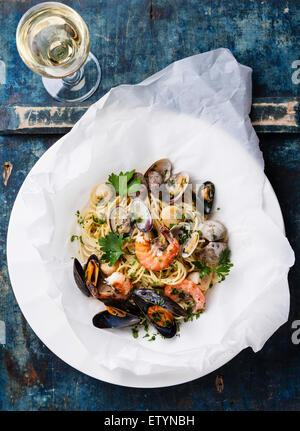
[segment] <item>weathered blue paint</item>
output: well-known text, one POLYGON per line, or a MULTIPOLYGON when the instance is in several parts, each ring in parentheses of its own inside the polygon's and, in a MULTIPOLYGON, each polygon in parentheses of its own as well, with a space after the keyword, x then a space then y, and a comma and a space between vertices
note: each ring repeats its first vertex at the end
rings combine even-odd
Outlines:
MULTIPOLYGON (((0 134, 66 134, 86 111, 89 106, 57 106, 55 107, 35 106, 3 105, 0 109, 0 134)), ((253 100, 251 112, 251 117, 252 123, 256 131, 263 133, 273 133, 277 132, 282 133, 300 133, 300 98, 260 98, 253 100)))
MULTIPOLYGON (((35 335, 25 321, 13 295, 8 277, 6 261, 6 235, 10 212, 17 193, 29 170, 47 149, 57 140, 58 136, 18 135, 12 136, 0 136, 0 164, 10 160, 14 167, 6 188, 1 182, 0 205, 0 320, 6 322, 6 345, 0 345, 0 410, 177 410, 238 410, 243 409, 300 410, 300 346, 291 343, 291 322, 300 319, 299 266, 295 265, 290 272, 291 308, 289 322, 279 329, 257 355, 248 348, 219 370, 193 382, 170 388, 148 390, 123 388, 94 380, 71 368, 51 353, 35 335), (216 376, 222 376, 224 388, 222 392, 217 392, 216 376)), ((299 1, 246 1, 230 0, 226 2, 189 0, 91 0, 87 2, 73 0, 64 2, 74 6, 85 18, 91 30, 93 52, 99 57, 103 71, 103 80, 97 93, 89 103, 97 99, 113 86, 123 83, 136 83, 175 60, 193 54, 222 46, 230 48, 239 61, 254 68, 254 93, 255 97, 299 97, 299 87, 291 82, 291 65, 298 55, 296 33, 299 27, 299 1)), ((284 214, 287 235, 298 257, 300 252, 300 215, 299 182, 300 148, 299 136, 290 134, 278 135, 260 135, 266 166, 266 172, 276 192, 284 214)), ((1 22, 0 42, 1 46, 0 59, 7 63, 6 85, 0 84, 0 105, 57 106, 44 91, 39 78, 24 66, 17 54, 12 32, 25 9, 39 1, 9 1, 0 4, 1 22)))

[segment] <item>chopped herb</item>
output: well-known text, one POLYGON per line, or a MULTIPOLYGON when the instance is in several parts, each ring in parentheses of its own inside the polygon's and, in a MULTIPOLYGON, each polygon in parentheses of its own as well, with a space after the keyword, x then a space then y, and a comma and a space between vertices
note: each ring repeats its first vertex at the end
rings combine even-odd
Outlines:
POLYGON ((74 242, 75 239, 79 240, 77 239, 79 239, 82 244, 84 244, 82 238, 82 236, 74 235, 72 235, 70 239, 72 243, 73 242, 74 242))
POLYGON ((233 264, 230 261, 230 251, 229 249, 225 249, 222 253, 218 264, 214 269, 214 270, 221 280, 222 282, 229 273, 232 266, 233 268, 233 264))
MULTIPOLYGON (((216 273, 220 279, 220 281, 223 281, 229 273, 231 268, 233 267, 233 265, 230 261, 230 251, 229 249, 225 249, 222 253, 219 260, 218 264, 213 267, 212 268, 207 266, 204 262, 192 262, 196 268, 200 270, 200 278, 202 278, 208 275, 212 272, 216 273)), ((212 283, 211 283, 209 287, 212 287, 212 283)))
POLYGON ((220 209, 218 206, 217 210, 219 211, 220 209))
POLYGON ((105 223, 106 222, 106 218, 98 218, 94 216, 92 217, 94 222, 97 224, 101 225, 105 223))
POLYGON ((113 173, 109 176, 109 183, 114 187, 117 194, 121 196, 126 196, 124 195, 135 193, 140 189, 141 185, 141 178, 133 178, 135 171, 136 170, 131 170, 133 171, 122 173, 124 172, 120 172, 119 176, 113 173))
POLYGON ((200 270, 200 278, 203 278, 207 276, 212 270, 211 268, 206 265, 205 264, 202 260, 202 262, 195 261, 193 262, 192 262, 195 267, 200 270))
POLYGON ((118 234, 113 232, 109 232, 109 234, 104 237, 99 239, 98 241, 100 245, 100 249, 104 252, 102 258, 105 262, 109 263, 110 266, 113 266, 118 260, 123 253, 124 255, 123 249, 122 251, 122 246, 125 240, 122 235, 118 235, 118 234))
POLYGON ((132 330, 132 334, 134 338, 138 338, 139 332, 138 333, 138 329, 135 325, 135 327, 130 330, 132 330))

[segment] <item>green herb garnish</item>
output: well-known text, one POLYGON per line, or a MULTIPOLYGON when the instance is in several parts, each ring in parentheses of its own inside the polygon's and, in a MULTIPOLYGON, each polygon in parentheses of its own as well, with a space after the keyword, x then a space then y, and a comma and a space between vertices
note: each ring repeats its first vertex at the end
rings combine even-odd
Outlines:
POLYGON ((105 262, 109 263, 110 266, 113 266, 118 260, 123 253, 124 255, 123 249, 122 251, 122 246, 125 240, 122 235, 123 234, 119 235, 118 234, 113 232, 109 232, 109 234, 104 237, 99 239, 98 241, 100 245, 100 249, 104 252, 102 258, 105 262))
POLYGON ((214 270, 221 279, 222 282, 229 273, 232 266, 233 268, 233 264, 230 261, 230 251, 229 249, 225 249, 222 253, 218 264, 214 269, 214 270))
POLYGON ((133 176, 135 172, 135 170, 131 170, 133 171, 122 173, 124 172, 120 172, 119 176, 113 173, 110 175, 108 180, 110 184, 114 187, 117 194, 121 196, 129 195, 130 194, 135 193, 140 190, 141 184, 141 178, 133 178, 133 176))
POLYGON ((203 261, 201 262, 192 262, 196 268, 200 270, 200 278, 202 278, 208 275, 212 272, 216 273, 220 279, 220 282, 224 280, 229 273, 231 268, 233 265, 230 261, 230 251, 229 249, 225 249, 221 254, 218 264, 213 267, 210 267, 206 265, 203 261))

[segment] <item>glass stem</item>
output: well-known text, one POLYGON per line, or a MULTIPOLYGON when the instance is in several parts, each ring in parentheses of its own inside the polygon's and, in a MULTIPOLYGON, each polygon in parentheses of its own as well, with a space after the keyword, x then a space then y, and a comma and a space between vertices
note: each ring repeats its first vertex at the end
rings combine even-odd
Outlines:
POLYGON ((76 72, 75 73, 64 78, 62 80, 64 84, 71 87, 72 86, 76 86, 81 80, 83 76, 83 67, 76 72))

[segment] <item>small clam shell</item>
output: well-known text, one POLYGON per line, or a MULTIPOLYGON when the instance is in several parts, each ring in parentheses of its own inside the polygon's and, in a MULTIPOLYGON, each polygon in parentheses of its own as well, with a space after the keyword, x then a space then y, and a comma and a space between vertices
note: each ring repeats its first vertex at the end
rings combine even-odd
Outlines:
POLYGON ((93 190, 91 198, 92 201, 96 201, 97 205, 101 206, 102 207, 115 198, 116 193, 114 188, 111 184, 101 183, 93 190))
POLYGON ((195 231, 191 235, 183 245, 182 250, 182 257, 185 258, 189 257, 194 251, 196 248, 198 244, 199 240, 199 233, 195 231))
POLYGON ((187 222, 182 222, 176 225, 171 228, 171 232, 175 238, 179 241, 180 244, 183 244, 186 240, 187 236, 190 236, 191 225, 187 222))
POLYGON ((226 234, 226 229, 224 225, 221 222, 212 220, 207 220, 201 225, 200 229, 204 238, 209 241, 219 241, 225 238, 226 234))
POLYGON ((120 206, 115 206, 111 211, 109 217, 109 222, 112 232, 115 232, 119 234, 125 234, 130 233, 131 229, 131 221, 129 216, 124 208, 120 206))
POLYGON ((218 242, 210 242, 207 246, 203 248, 203 250, 201 254, 201 257, 207 265, 215 265, 219 263, 217 262, 219 262, 222 252, 228 248, 226 243, 218 242))
POLYGON ((182 172, 172 176, 168 181, 166 188, 170 195, 170 203, 175 202, 182 196, 186 189, 189 183, 189 174, 185 173, 186 172, 182 172))
POLYGON ((166 183, 169 179, 171 175, 172 168, 172 164, 169 159, 160 159, 151 165, 148 169, 144 175, 148 183, 150 190, 159 186, 164 183, 166 183))
POLYGON ((137 198, 132 201, 132 202, 130 206, 131 215, 132 219, 136 221, 136 225, 138 229, 142 232, 148 232, 152 229, 153 223, 153 219, 147 205, 141 200, 141 199, 137 198))

